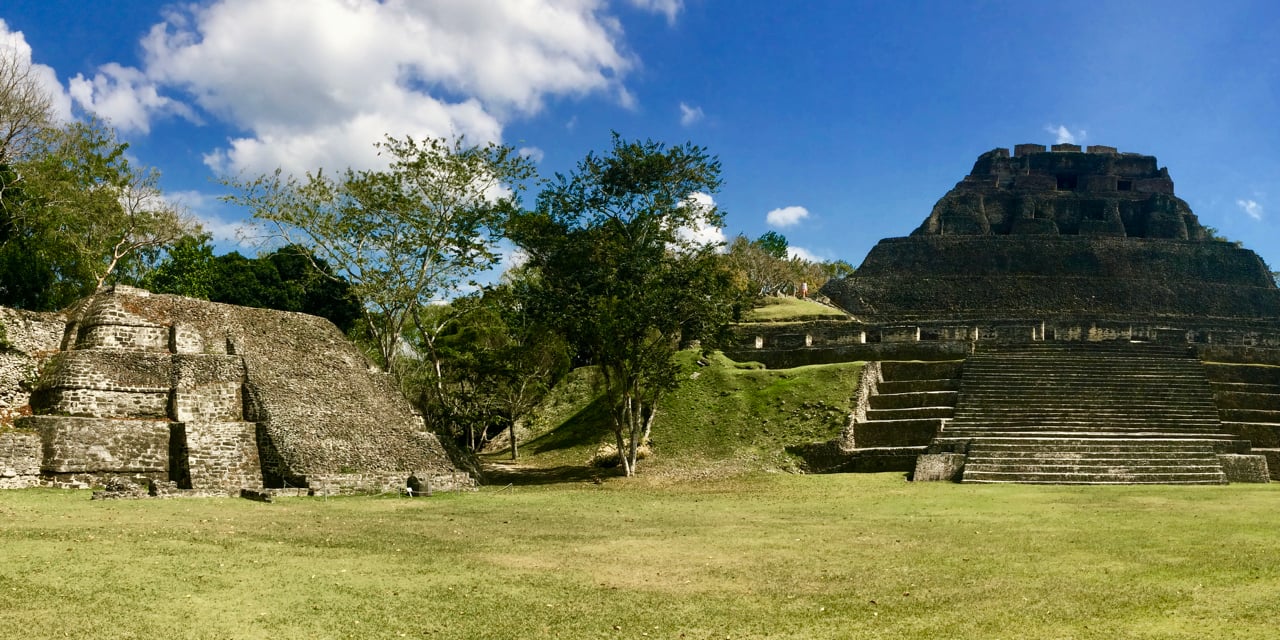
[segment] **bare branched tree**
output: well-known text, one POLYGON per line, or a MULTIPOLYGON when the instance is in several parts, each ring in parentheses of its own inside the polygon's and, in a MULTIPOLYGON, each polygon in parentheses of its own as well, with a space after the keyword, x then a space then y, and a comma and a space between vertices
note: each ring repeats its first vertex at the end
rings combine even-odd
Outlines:
POLYGON ((21 57, 15 48, 0 45, 0 165, 8 164, 25 154, 37 132, 52 124, 52 98, 38 81, 29 62, 21 57))

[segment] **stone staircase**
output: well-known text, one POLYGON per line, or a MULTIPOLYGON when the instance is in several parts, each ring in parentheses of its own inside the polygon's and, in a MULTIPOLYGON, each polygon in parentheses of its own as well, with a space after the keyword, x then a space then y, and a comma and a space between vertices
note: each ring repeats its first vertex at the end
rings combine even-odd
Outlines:
POLYGON ((1136 484, 1143 483, 1222 484, 1228 481, 1218 454, 1248 451, 1248 444, 1223 430, 1204 368, 1186 347, 1125 343, 1050 342, 985 346, 965 361, 953 420, 944 426, 930 450, 967 452, 961 481, 1072 484, 1136 484))
POLYGON ((856 448, 925 447, 937 436, 945 422, 952 418, 955 410, 962 361, 922 362, 880 362, 880 378, 869 398, 865 415, 860 415, 855 419, 853 439, 856 448))
POLYGON ((1205 362, 1204 367, 1215 397, 1223 430, 1240 438, 1250 440, 1253 453, 1263 455, 1267 458, 1271 479, 1280 479, 1280 366, 1205 362))

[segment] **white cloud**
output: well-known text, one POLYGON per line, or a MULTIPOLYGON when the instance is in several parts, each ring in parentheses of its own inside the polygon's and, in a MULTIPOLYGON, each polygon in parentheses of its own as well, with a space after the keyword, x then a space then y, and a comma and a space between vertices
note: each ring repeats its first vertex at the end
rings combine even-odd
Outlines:
POLYGON ((780 228, 793 226, 804 220, 810 216, 810 212, 805 208, 801 206, 789 206, 769 211, 766 215, 766 220, 769 225, 780 228))
POLYGON ((822 262, 822 259, 814 253, 801 247, 793 246, 788 246, 787 250, 788 254, 788 258, 794 259, 798 258, 806 261, 815 262, 822 262))
POLYGON ((683 8, 684 0, 630 0, 631 4, 636 7, 644 10, 665 15, 669 24, 674 24, 678 15, 683 8))
POLYGON ((704 116, 703 110, 699 107, 689 107, 686 103, 682 102, 678 105, 681 113, 680 121, 683 126, 688 127, 702 120, 704 116))
POLYGON ((1081 144, 1087 137, 1087 132, 1083 129, 1073 132, 1064 125, 1045 125, 1045 131, 1051 134, 1055 135, 1055 144, 1081 144))
POLYGON ((173 113, 197 122, 193 111, 186 105, 159 94, 157 85, 145 77, 141 71, 114 63, 110 63, 100 67, 92 79, 88 79, 79 73, 69 81, 69 93, 79 107, 107 119, 122 132, 133 132, 150 133, 150 119, 156 114, 173 113))
POLYGON ((1254 220, 1261 220, 1263 216, 1263 206, 1255 200, 1249 199, 1240 199, 1235 202, 1244 213, 1254 220))
POLYGON ((16 62, 22 65, 28 65, 32 76, 50 98, 53 118, 65 123, 72 119, 72 98, 65 92, 52 67, 34 62, 30 45, 26 42, 24 33, 20 31, 11 31, 4 20, 0 18, 0 48, 11 50, 16 57, 16 62))
POLYGON ((518 150, 519 155, 529 159, 530 160, 535 163, 541 163, 546 155, 543 150, 534 146, 523 147, 518 150))
POLYGON ((499 141, 505 121, 538 112, 549 97, 609 96, 627 109, 636 102, 621 80, 637 63, 624 46, 621 27, 604 0, 437 0, 429 3, 400 0, 310 0, 302 12, 295 0, 216 0, 212 3, 175 5, 141 42, 146 62, 137 70, 105 66, 91 79, 80 78, 78 101, 95 109, 111 110, 129 126, 146 131, 146 118, 174 109, 171 96, 182 96, 210 116, 229 123, 243 132, 205 157, 219 171, 259 173, 281 166, 287 170, 373 166, 379 162, 372 145, 386 134, 424 136, 464 135, 475 142, 499 141))
POLYGON ((681 239, 692 244, 703 246, 710 244, 723 245, 727 240, 722 228, 712 222, 710 215, 715 212, 716 204, 712 196, 704 192, 693 192, 686 201, 686 206, 694 208, 702 214, 693 227, 685 227, 678 230, 678 234, 681 239))

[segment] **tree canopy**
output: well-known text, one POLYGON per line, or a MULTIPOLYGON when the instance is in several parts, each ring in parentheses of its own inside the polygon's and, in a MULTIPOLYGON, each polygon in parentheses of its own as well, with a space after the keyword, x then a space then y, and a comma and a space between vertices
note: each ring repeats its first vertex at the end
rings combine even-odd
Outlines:
POLYGON ((306 253, 306 248, 290 245, 255 258, 248 258, 236 252, 215 257, 207 235, 182 239, 168 249, 165 259, 143 279, 142 286, 158 293, 168 293, 245 306, 300 312, 327 318, 345 332, 350 332, 361 317, 359 302, 350 291, 350 285, 333 274, 326 262, 306 253))
POLYGON ((522 303, 527 312, 561 333, 580 363, 598 365, 610 408, 619 460, 626 475, 634 473, 638 450, 648 435, 661 396, 677 384, 676 350, 702 339, 715 340, 728 322, 733 276, 717 256, 715 245, 698 245, 680 230, 708 224, 720 227, 723 214, 715 208, 696 205, 692 194, 715 192, 720 185, 720 163, 703 148, 689 144, 671 147, 652 141, 628 142, 615 135, 609 155, 589 154, 570 176, 558 175, 539 195, 535 211, 519 216, 512 226, 511 238, 530 255, 526 266, 533 274, 521 283, 522 303))
POLYGON ((163 198, 156 170, 134 164, 126 157, 127 143, 119 141, 115 130, 99 120, 56 123, 49 95, 40 88, 28 65, 23 64, 11 50, 0 47, 0 304, 31 309, 60 308, 112 280, 132 281, 142 271, 139 267, 180 238, 199 232, 197 222, 178 206, 163 198))
POLYGON ((398 374, 405 330, 413 326, 421 335, 432 332, 423 310, 455 293, 477 273, 497 264, 497 241, 507 216, 518 207, 518 193, 533 174, 532 164, 509 147, 498 145, 470 146, 463 140, 398 138, 388 137, 377 148, 391 160, 385 170, 346 170, 332 177, 319 170, 298 178, 277 172, 248 181, 226 180, 238 192, 226 199, 248 207, 256 217, 287 243, 304 247, 307 254, 327 263, 334 277, 342 277, 361 301, 365 327, 385 368, 398 374))

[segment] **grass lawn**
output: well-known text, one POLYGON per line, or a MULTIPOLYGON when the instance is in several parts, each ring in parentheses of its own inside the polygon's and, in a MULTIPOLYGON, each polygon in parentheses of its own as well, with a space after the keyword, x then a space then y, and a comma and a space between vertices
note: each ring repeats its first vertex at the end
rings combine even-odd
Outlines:
POLYGON ((429 498, 289 498, 266 504, 234 499, 89 502, 87 492, 0 491, 0 638, 21 638, 1184 638, 1274 638, 1280 598, 1280 488, 1273 484, 1214 487, 1059 487, 908 484, 897 474, 812 476, 757 474, 724 480, 666 482, 644 479, 507 488, 429 498))

